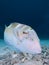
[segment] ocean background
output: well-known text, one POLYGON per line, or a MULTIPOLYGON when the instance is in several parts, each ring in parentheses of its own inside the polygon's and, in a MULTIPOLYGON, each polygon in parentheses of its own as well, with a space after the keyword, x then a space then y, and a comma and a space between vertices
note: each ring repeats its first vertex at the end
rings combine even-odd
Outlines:
MULTIPOLYGON (((14 22, 17 22, 29 25, 34 29, 35 29, 35 30, 37 33, 39 37, 41 42, 40 43, 41 45, 45 45, 49 46, 49 0, 0 0, 0 49, 2 49, 2 48, 7 46, 12 49, 14 48, 8 45, 2 40, 4 40, 4 36, 5 24, 7 27, 10 23, 14 22)), ((3 51, 2 50, 2 52, 3 52, 3 51)))

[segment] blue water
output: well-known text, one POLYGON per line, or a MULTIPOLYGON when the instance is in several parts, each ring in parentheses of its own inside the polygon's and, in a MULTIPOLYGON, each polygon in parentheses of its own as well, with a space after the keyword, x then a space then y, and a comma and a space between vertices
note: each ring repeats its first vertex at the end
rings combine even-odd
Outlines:
POLYGON ((0 38, 3 38, 4 28, 5 30, 5 24, 7 27, 10 23, 15 22, 17 22, 29 25, 34 29, 35 29, 35 30, 37 33, 39 37, 45 38, 49 38, 49 0, 0 0, 0 38))
MULTIPOLYGON (((14 51, 15 50, 16 52, 16 48, 15 48, 12 46, 8 45, 4 42, 5 41, 0 39, 0 53, 4 53, 5 52, 1 50, 8 47, 9 50, 14 51)), ((49 46, 49 40, 40 40, 41 47, 42 45, 46 46, 49 46)), ((7 51, 6 49, 5 53, 7 51)))
POLYGON ((49 48, 49 39, 47 40, 41 40, 40 43, 41 45, 48 46, 49 48))

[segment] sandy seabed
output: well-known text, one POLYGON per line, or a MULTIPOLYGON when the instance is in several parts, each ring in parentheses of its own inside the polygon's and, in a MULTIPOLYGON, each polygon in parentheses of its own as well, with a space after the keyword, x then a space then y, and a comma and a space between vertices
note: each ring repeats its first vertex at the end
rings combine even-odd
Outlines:
POLYGON ((48 43, 49 45, 49 40, 45 40, 41 41, 42 45, 41 47, 42 49, 42 53, 34 55, 29 54, 28 53, 26 57, 24 54, 26 53, 22 54, 24 53, 18 53, 15 51, 17 50, 10 46, 10 48, 9 50, 9 46, 5 44, 3 40, 0 40, 0 65, 49 65, 49 47, 48 43), (2 50, 3 48, 3 52, 2 50), (3 43, 4 43, 4 44, 3 45, 3 43), (48 44, 45 44, 46 43, 48 44), (12 51, 11 49, 12 48, 12 51))
POLYGON ((4 54, 2 54, 0 55, 0 65, 49 65, 49 47, 45 46, 44 45, 42 46, 42 53, 39 54, 35 54, 35 55, 34 54, 32 55, 32 54, 28 54, 27 55, 24 53, 24 54, 23 53, 18 53, 16 51, 10 51, 10 50, 8 50, 8 47, 4 48, 4 50, 8 50, 8 52, 4 54), (25 55, 24 55, 25 54, 25 55))

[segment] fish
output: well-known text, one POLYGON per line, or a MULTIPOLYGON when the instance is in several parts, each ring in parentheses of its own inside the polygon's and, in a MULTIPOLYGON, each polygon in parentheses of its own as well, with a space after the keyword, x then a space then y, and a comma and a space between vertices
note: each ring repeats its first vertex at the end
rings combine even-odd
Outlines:
POLYGON ((13 23, 12 23, 8 26, 5 27, 4 34, 4 41, 8 44, 13 46, 19 50, 20 50, 20 52, 24 53, 33 54, 37 54, 41 53, 42 49, 41 50, 40 40, 36 32, 35 31, 32 27, 25 24, 15 22, 13 23))

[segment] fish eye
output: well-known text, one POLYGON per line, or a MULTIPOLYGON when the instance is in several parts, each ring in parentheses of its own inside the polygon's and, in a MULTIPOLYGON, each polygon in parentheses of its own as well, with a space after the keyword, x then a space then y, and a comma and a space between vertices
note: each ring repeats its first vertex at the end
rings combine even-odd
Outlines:
POLYGON ((28 32, 24 32, 23 30, 23 34, 28 34, 28 32))

